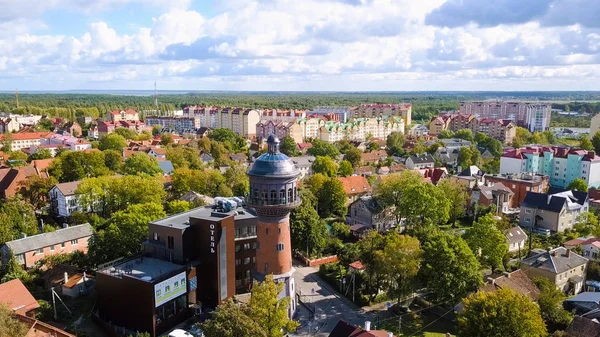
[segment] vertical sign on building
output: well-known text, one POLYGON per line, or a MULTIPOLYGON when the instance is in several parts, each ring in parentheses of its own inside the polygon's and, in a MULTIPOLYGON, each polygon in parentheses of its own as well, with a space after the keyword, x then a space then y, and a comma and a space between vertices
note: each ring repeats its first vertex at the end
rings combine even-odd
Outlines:
POLYGON ((209 225, 210 243, 210 253, 213 254, 216 252, 216 244, 215 240, 216 234, 215 224, 211 224, 209 225))

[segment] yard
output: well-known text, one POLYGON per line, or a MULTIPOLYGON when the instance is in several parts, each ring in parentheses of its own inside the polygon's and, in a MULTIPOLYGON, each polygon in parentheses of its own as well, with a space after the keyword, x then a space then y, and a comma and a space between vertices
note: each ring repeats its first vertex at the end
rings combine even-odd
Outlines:
POLYGON ((402 318, 400 334, 398 334, 399 330, 399 321, 397 317, 389 317, 381 320, 381 323, 375 328, 390 331, 399 336, 441 337, 446 337, 446 333, 451 333, 451 337, 456 335, 456 329, 453 322, 448 319, 429 312, 426 310, 415 314, 405 314, 402 318))

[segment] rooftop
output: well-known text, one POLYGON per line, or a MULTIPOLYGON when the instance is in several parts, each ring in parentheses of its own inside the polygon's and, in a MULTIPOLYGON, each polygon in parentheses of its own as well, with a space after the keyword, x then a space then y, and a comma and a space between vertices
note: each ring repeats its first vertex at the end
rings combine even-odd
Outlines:
POLYGON ((155 280, 166 274, 170 274, 184 268, 184 266, 175 264, 167 261, 146 257, 140 257, 132 259, 99 270, 99 272, 121 278, 125 275, 148 282, 155 280))
POLYGON ((24 314, 29 311, 40 307, 38 303, 35 299, 18 278, 10 281, 0 284, 0 303, 6 304, 9 308, 19 314, 24 314))
POLYGON ((206 219, 208 220, 219 221, 224 218, 230 216, 235 216, 235 220, 246 219, 252 219, 256 217, 256 213, 253 209, 241 206, 240 207, 236 207, 229 211, 219 211, 213 208, 215 206, 205 206, 196 208, 161 219, 152 222, 152 224, 156 225, 172 227, 182 229, 189 228, 190 218, 206 219))
POLYGON ((559 247, 549 251, 538 254, 535 255, 523 260, 522 263, 530 266, 534 268, 542 269, 557 274, 559 274, 574 268, 587 264, 589 260, 563 247, 559 247))
POLYGON ((74 226, 62 229, 59 229, 53 232, 44 233, 11 241, 5 243, 11 250, 13 254, 20 254, 31 251, 73 240, 91 236, 93 234, 93 230, 90 224, 81 224, 83 225, 74 226))

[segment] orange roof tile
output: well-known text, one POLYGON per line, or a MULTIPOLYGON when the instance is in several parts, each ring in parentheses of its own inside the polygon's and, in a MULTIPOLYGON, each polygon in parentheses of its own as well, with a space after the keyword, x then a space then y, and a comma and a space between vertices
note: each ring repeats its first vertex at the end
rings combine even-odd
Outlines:
POLYGON ((35 299, 19 279, 16 279, 0 284, 0 302, 7 304, 9 308, 19 314, 25 315, 29 311, 39 308, 40 306, 35 299))
POLYGON ((338 180, 341 181, 344 187, 344 190, 347 195, 359 194, 373 191, 365 176, 350 176, 348 177, 338 177, 338 180))

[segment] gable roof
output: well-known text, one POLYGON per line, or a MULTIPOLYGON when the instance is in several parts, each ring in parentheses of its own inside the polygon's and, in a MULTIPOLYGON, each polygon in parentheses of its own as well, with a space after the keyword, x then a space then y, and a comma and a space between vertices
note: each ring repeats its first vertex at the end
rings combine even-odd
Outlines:
POLYGON ((12 310, 19 314, 25 315, 29 311, 41 307, 35 299, 18 278, 10 281, 0 284, 0 302, 5 304, 12 310))
POLYGON ((81 180, 70 182, 56 184, 54 187, 56 187, 63 195, 68 196, 74 195, 76 190, 77 190, 78 185, 81 183, 81 180))
POLYGON ((90 224, 84 224, 82 225, 74 226, 57 230, 53 232, 44 233, 7 242, 5 244, 15 255, 39 249, 53 245, 57 245, 64 242, 91 236, 94 232, 90 224))
POLYGON ((529 296, 530 298, 535 300, 539 296, 540 292, 534 282, 520 269, 518 270, 495 277, 487 277, 490 283, 480 289, 484 291, 493 291, 498 288, 505 289, 510 289, 522 295, 529 296))
POLYGON ((174 171, 174 167, 171 161, 167 160, 163 160, 165 161, 158 161, 158 165, 163 172, 165 174, 169 175, 174 171))
POLYGON ((338 177, 337 179, 343 184, 345 193, 349 195, 359 194, 373 191, 365 176, 350 176, 348 177, 338 177))
POLYGON ((570 191, 551 187, 547 194, 528 191, 524 200, 521 206, 536 208, 553 212, 560 212, 565 206, 570 209, 579 209, 588 199, 588 193, 577 191, 570 191))
POLYGON ((388 337, 388 332, 381 330, 371 330, 367 331, 357 326, 351 324, 343 320, 339 320, 334 328, 329 335, 329 337, 388 337))
POLYGON ((588 262, 588 259, 581 256, 563 247, 560 247, 535 255, 523 260, 522 263, 531 266, 531 268, 536 268, 552 272, 552 273, 559 274, 574 268, 584 265, 588 262))
POLYGON ((425 154, 419 155, 411 155, 409 158, 412 162, 416 164, 427 163, 433 163, 434 161, 434 159, 430 154, 426 153, 425 154))
POLYGON ((504 233, 508 243, 519 243, 528 238, 527 234, 518 226, 515 226, 505 231, 504 233))
POLYGON ((592 337, 600 337, 600 323, 595 319, 590 319, 583 317, 579 316, 575 316, 570 324, 565 331, 568 337, 577 337, 581 336, 592 337))

